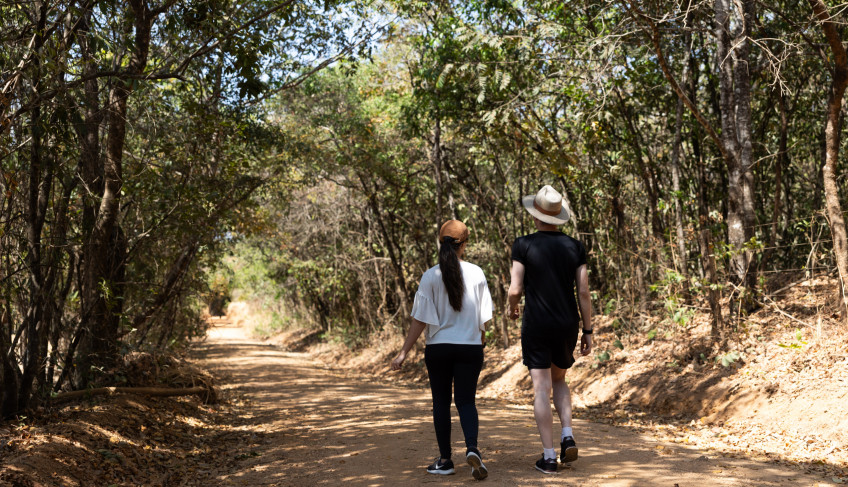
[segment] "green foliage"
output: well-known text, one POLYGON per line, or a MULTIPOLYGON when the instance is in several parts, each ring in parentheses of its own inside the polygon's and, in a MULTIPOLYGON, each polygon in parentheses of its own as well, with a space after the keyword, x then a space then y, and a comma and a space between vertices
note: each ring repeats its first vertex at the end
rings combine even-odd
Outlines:
POLYGON ((663 304, 666 314, 665 320, 679 326, 685 326, 687 323, 695 314, 694 310, 686 305, 681 295, 684 290, 688 291, 688 283, 686 277, 674 270, 667 269, 662 280, 657 283, 650 286, 651 291, 657 293, 660 297, 664 297, 663 304))
POLYGON ((740 352, 733 350, 716 356, 715 361, 720 364, 725 368, 729 367, 737 362, 743 358, 743 356, 740 352))
POLYGON ((603 309, 602 314, 607 315, 611 315, 619 307, 618 300, 614 298, 610 298, 605 302, 603 309))
POLYGON ((808 342, 804 340, 803 334, 800 329, 796 329, 794 337, 795 337, 795 341, 791 343, 787 344, 782 343, 778 343, 778 346, 782 348, 799 350, 803 348, 808 342))
POLYGON ((666 301, 666 309, 668 313, 668 316, 671 322, 679 326, 685 326, 695 314, 695 310, 679 304, 673 301, 666 301))
POLYGON ((606 350, 599 350, 595 355, 595 363, 592 364, 592 368, 597 368, 610 360, 611 360, 612 356, 610 352, 606 350))

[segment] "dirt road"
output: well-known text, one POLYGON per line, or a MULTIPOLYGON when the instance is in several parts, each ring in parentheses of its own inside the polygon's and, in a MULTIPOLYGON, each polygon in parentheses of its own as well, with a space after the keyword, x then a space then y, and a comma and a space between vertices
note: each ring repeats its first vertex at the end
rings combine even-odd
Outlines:
MULTIPOLYGON (((251 485, 310 486, 331 485, 398 486, 427 484, 450 485, 476 484, 464 460, 464 444, 455 411, 453 425, 456 476, 428 475, 424 469, 438 454, 432 425, 429 391, 349 377, 343 371, 314 361, 304 354, 284 352, 249 338, 241 328, 221 326, 214 328, 200 350, 201 363, 225 379, 222 387, 233 389, 250 399, 251 426, 260 438, 236 471, 220 478, 221 485, 251 485)), ((530 406, 482 400, 477 403, 480 414, 480 446, 491 475, 480 485, 501 486, 770 486, 774 485, 821 486, 832 484, 793 469, 745 459, 731 459, 642 436, 623 428, 577 420, 573 426, 580 450, 579 461, 555 475, 543 475, 532 467, 541 450, 530 406)))

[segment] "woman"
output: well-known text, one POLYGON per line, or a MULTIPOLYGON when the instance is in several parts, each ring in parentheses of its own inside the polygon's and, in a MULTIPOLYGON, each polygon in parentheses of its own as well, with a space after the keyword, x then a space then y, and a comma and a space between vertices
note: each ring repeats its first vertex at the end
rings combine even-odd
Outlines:
POLYGON ((439 234, 439 264, 426 271, 421 279, 411 314, 412 324, 401 351, 391 363, 392 370, 399 370, 407 355, 422 332, 426 329, 425 363, 428 371, 433 403, 433 418, 440 455, 427 469, 428 473, 446 475, 455 473, 450 444, 451 424, 450 414, 451 388, 453 383, 455 402, 467 446, 466 461, 472 468, 472 476, 480 481, 489 475, 477 446, 478 418, 475 400, 477 383, 483 362, 484 325, 492 316, 492 301, 483 271, 478 266, 461 260, 469 234, 467 227, 460 221, 450 219, 441 228, 439 234))

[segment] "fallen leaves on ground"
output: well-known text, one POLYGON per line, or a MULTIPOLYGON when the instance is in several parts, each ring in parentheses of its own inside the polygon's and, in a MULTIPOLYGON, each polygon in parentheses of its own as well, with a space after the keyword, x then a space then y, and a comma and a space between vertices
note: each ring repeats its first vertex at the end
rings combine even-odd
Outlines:
POLYGON ((229 472, 239 462, 257 455, 253 448, 264 440, 248 416, 243 414, 248 405, 244 399, 231 395, 225 402, 211 406, 202 404, 196 397, 156 398, 127 395, 83 402, 53 410, 41 410, 34 416, 0 427, 0 486, 58 485, 67 486, 111 485, 120 486, 153 485, 176 485, 195 486, 216 485, 215 479, 221 474, 229 472))

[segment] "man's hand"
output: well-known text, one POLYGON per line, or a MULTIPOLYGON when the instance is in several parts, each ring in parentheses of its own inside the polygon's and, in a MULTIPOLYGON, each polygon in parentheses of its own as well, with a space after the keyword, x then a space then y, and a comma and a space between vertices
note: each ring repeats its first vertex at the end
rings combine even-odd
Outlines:
POLYGON ((591 353, 593 342, 593 335, 582 334, 580 351, 583 356, 587 356, 591 353))
POLYGON ((520 300, 524 290, 524 286, 523 284, 525 269, 523 264, 517 261, 512 261, 511 276, 511 281, 508 291, 507 308, 507 313, 510 319, 517 320, 520 315, 520 300))
POLYGON ((403 351, 402 351, 392 360, 391 365, 391 370, 400 370, 401 368, 402 364, 406 358, 407 354, 403 351))
MULTIPOLYGON (((585 330, 593 330, 591 316, 592 311, 591 302, 591 295, 588 284, 588 272, 587 265, 583 264, 578 268, 575 276, 575 280, 577 285, 578 305, 582 322, 582 328, 585 330)), ((582 334, 581 343, 581 353, 584 357, 592 351, 593 337, 591 334, 582 334)))

